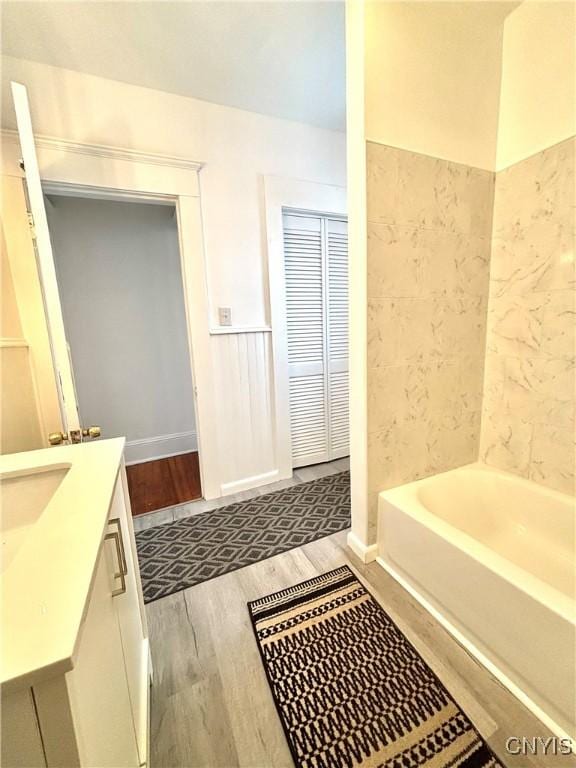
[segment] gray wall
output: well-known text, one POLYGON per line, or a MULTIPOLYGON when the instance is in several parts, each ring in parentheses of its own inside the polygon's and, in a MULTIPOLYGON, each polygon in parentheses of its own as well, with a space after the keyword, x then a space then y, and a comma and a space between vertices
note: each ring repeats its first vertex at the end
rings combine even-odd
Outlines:
POLYGON ((176 219, 173 207, 157 205, 50 196, 47 200, 47 210, 67 334, 71 350, 83 425, 100 424, 105 437, 126 436, 129 442, 136 441, 127 451, 127 461, 138 460, 194 449, 196 445, 193 400, 176 219))

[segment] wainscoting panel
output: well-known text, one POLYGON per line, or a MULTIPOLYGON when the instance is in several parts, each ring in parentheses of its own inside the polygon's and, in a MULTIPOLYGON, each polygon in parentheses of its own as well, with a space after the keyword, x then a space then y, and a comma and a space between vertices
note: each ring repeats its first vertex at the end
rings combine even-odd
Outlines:
POLYGON ((0 344, 0 368, 2 372, 2 382, 0 404, 0 449, 3 454, 45 448, 38 411, 33 372, 28 345, 24 341, 16 339, 1 339, 0 344))
POLYGON ((219 474, 222 495, 234 493, 244 488, 267 484, 277 479, 277 461, 275 439, 275 412, 273 400, 271 342, 271 334, 264 329, 246 332, 212 335, 210 341, 215 374, 215 390, 214 395, 218 411, 219 474))

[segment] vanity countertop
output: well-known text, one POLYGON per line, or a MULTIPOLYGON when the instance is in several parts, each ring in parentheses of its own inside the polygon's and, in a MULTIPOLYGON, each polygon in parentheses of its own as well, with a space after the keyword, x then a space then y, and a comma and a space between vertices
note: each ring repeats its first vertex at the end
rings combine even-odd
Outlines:
POLYGON ((72 670, 114 489, 124 449, 124 438, 112 439, 0 456, 0 469, 2 484, 2 651, 0 663, 0 682, 8 692, 72 670))

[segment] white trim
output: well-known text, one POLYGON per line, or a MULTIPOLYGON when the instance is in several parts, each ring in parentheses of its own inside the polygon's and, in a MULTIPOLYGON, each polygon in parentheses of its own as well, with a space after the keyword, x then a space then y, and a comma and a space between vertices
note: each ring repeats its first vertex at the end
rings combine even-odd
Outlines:
POLYGON ((197 452, 198 448, 197 432, 188 432, 190 433, 170 434, 125 442, 125 462, 127 466, 164 458, 168 458, 186 453, 197 452))
POLYGON ((370 527, 368 518, 371 512, 368 489, 368 447, 367 370, 367 227, 365 113, 364 103, 365 95, 365 3, 361 0, 346 0, 346 92, 347 114, 346 141, 347 149, 348 227, 349 288, 349 379, 351 482, 351 528, 358 539, 367 541, 370 527))
POLYGON ((170 433, 151 437, 132 440, 126 442, 126 446, 134 446, 162 442, 168 439, 175 439, 192 437, 196 440, 197 435, 195 430, 176 433, 170 433))
POLYGON ((287 341, 285 284, 283 242, 283 209, 290 209, 297 212, 312 211, 317 214, 331 216, 347 216, 346 187, 268 176, 264 176, 264 191, 266 215, 266 226, 272 337, 272 362, 273 366, 276 436, 276 445, 279 479, 292 477, 291 436, 289 410, 289 379, 287 341))
MULTIPOLYGON (((68 140, 44 135, 35 135, 35 144, 38 149, 47 149, 79 154, 94 157, 132 162, 150 165, 164 166, 197 172, 205 165, 201 162, 185 158, 160 154, 143 152, 121 147, 76 142, 68 140)), ((20 144, 17 131, 10 129, 3 129, 2 134, 9 142, 20 144)))
POLYGON ((50 347, 57 391, 60 403, 63 432, 81 429, 72 370, 67 343, 50 236, 41 183, 41 179, 27 91, 25 86, 19 83, 10 82, 17 126, 17 135, 23 163, 26 168, 24 176, 25 204, 28 215, 29 229, 34 251, 38 278, 41 283, 46 326, 50 347))
POLYGON ((125 465, 132 465, 158 459, 167 458, 185 453, 196 452, 198 448, 197 431, 180 432, 127 441, 125 445, 125 465))
POLYGON ((185 449, 169 453, 155 454, 140 458, 131 460, 126 460, 126 453, 125 456, 125 466, 135 466, 144 463, 166 459, 187 454, 193 452, 197 452, 196 449, 189 450, 185 449))
POLYGON ((209 333, 209 305, 200 199, 187 196, 178 196, 176 208, 187 324, 190 361, 195 402, 195 411, 202 493, 205 500, 218 497, 220 466, 217 434, 218 404, 214 398, 215 381, 209 333))
POLYGON ((378 556, 375 561, 393 578, 427 611, 440 623, 471 656, 476 659, 504 686, 548 728, 559 737, 569 739, 575 750, 576 740, 565 731, 548 715, 514 682, 451 622, 429 601, 416 590, 395 568, 385 561, 382 557, 378 556))
POLYGON ((225 335, 232 334, 255 333, 271 333, 273 329, 269 326, 244 326, 246 327, 238 326, 223 326, 221 327, 214 327, 210 328, 210 335, 225 335))
POLYGON ((23 338, 18 338, 0 337, 0 348, 28 348, 29 346, 28 342, 23 338))
MULTIPOLYGON (((41 136, 37 140, 39 166, 43 189, 68 194, 138 201, 170 202, 175 205, 177 220, 193 389, 202 491, 204 498, 211 499, 220 496, 220 456, 217 434, 217 405, 214 401, 214 378, 212 352, 210 345, 208 298, 198 173, 203 163, 186 159, 152 154, 114 147, 81 143, 41 136)), ((19 178, 23 175, 18 163, 20 149, 17 135, 12 131, 2 131, 3 149, 3 174, 19 178)))
POLYGON ((364 563, 370 563, 377 559, 377 552, 378 548, 377 544, 369 545, 363 544, 357 536, 351 531, 347 534, 347 544, 357 557, 364 563))
POLYGON ((241 492, 241 491, 248 490, 277 481, 279 479, 279 470, 276 469, 268 472, 227 483, 221 484, 221 496, 225 496, 241 492))
POLYGON ((152 203, 159 205, 174 205, 174 196, 157 193, 150 194, 133 190, 115 189, 108 189, 97 186, 60 181, 42 181, 42 189, 45 194, 51 194, 66 197, 74 197, 116 201, 152 203))

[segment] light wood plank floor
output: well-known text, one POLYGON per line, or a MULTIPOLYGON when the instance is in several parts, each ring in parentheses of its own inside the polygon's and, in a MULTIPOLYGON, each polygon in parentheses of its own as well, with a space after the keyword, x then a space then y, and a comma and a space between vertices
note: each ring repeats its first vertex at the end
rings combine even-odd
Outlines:
POLYGON ((369 588, 457 700, 506 767, 525 768, 576 765, 571 757, 507 756, 504 746, 507 736, 549 736, 547 730, 473 658, 377 564, 363 565, 347 548, 345 531, 174 594, 147 606, 155 677, 152 691, 151 768, 235 768, 287 768, 293 765, 260 660, 245 602, 286 587, 347 563, 369 588))

